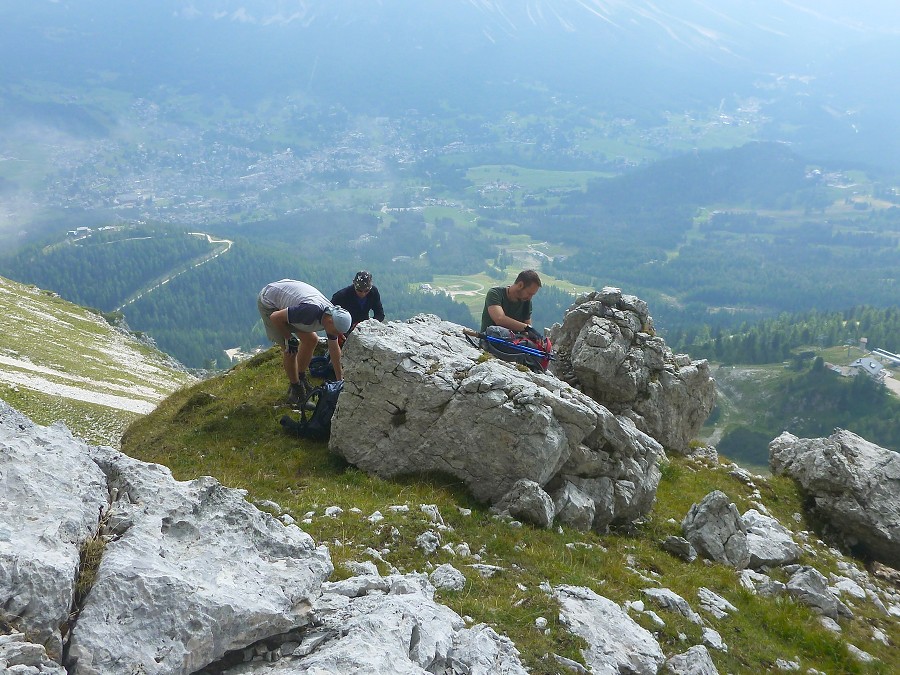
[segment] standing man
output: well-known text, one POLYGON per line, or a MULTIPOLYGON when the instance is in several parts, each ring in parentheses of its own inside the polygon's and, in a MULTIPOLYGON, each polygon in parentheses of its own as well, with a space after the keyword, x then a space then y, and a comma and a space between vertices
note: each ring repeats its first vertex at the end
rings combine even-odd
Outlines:
POLYGON ((293 404, 305 401, 310 389, 306 376, 306 372, 318 341, 317 331, 325 330, 327 337, 328 349, 337 380, 343 379, 341 363, 341 349, 338 342, 338 336, 351 328, 351 317, 348 311, 329 302, 321 292, 312 286, 303 282, 289 279, 284 279, 269 284, 260 291, 257 304, 267 335, 272 342, 281 346, 283 350, 283 367, 289 380, 288 402, 293 404))
POLYGON ((481 323, 481 333, 485 331, 488 326, 495 325, 502 326, 515 332, 521 332, 531 328, 532 305, 532 299, 541 288, 541 280, 536 271, 532 270, 521 271, 513 284, 505 287, 494 287, 489 290, 486 297, 481 323))
POLYGON ((372 273, 363 270, 356 273, 352 284, 334 293, 330 301, 335 305, 339 305, 350 312, 353 328, 357 324, 370 318, 369 313, 373 312, 373 318, 381 322, 385 320, 385 316, 378 288, 372 285, 372 273))

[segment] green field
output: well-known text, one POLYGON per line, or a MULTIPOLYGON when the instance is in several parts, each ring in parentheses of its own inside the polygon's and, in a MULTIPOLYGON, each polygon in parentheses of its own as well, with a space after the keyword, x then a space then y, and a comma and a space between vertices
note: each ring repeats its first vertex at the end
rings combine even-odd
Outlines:
POLYGON ((540 191, 558 189, 584 189, 590 180, 603 177, 608 177, 612 174, 607 173, 588 171, 561 171, 534 169, 525 168, 512 165, 483 165, 472 167, 467 171, 466 176, 474 185, 479 186, 496 183, 515 185, 516 189, 531 191, 540 191))

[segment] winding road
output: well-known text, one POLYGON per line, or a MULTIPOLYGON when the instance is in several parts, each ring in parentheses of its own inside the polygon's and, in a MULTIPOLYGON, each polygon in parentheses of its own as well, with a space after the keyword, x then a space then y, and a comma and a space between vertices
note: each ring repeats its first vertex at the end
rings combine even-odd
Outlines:
POLYGON ((196 258, 191 263, 172 273, 150 286, 134 294, 130 297, 121 305, 116 308, 118 312, 138 300, 146 294, 151 292, 163 286, 173 279, 182 274, 198 267, 228 252, 235 243, 231 240, 216 238, 207 233, 197 232, 189 232, 191 236, 205 237, 211 245, 215 245, 222 244, 223 246, 212 252, 196 258))

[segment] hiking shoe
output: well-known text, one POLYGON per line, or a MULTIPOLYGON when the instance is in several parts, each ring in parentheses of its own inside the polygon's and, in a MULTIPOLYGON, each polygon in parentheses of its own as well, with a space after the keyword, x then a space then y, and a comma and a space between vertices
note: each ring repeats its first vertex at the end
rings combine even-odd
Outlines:
POLYGON ((309 391, 308 383, 304 380, 300 380, 299 382, 290 384, 287 395, 287 400, 289 404, 294 405, 299 404, 305 401, 308 395, 309 391))

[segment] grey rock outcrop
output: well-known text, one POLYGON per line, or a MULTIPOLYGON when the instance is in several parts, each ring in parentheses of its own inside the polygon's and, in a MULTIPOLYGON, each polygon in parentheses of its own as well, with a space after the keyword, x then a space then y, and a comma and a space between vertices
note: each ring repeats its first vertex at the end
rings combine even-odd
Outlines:
POLYGON ((22 675, 68 675, 66 669, 50 658, 43 646, 28 641, 25 635, 21 633, 12 633, 8 635, 0 635, 0 673, 22 675))
POLYGON ((672 657, 666 662, 664 673, 675 675, 718 675, 718 671, 706 647, 702 645, 696 645, 683 653, 672 657))
POLYGON ((138 462, 110 448, 87 446, 61 425, 41 428, 0 403, 0 455, 5 463, 0 497, 4 504, 0 538, 4 558, 0 605, 13 610, 3 621, 40 638, 51 658, 58 661, 63 627, 68 630, 67 670, 73 675, 115 675, 143 671, 163 674, 193 672, 220 658, 227 651, 242 648, 264 637, 310 624, 312 603, 332 568, 328 553, 297 527, 287 526, 248 503, 241 491, 225 488, 210 478, 178 483, 163 466, 138 462), (103 553, 82 607, 73 602, 76 587, 86 581, 78 576, 79 551, 90 541, 103 553))
POLYGON ((482 623, 468 629, 460 615, 433 600, 434 589, 424 575, 410 574, 371 578, 363 585, 348 583, 326 584, 314 610, 321 624, 303 635, 300 643, 294 651, 274 663, 268 662, 243 664, 225 671, 222 675, 293 675, 297 673, 387 673, 401 675, 423 675, 440 672, 488 675, 501 672, 513 675, 526 675, 512 642, 482 623))
POLYGON ((549 334, 558 357, 551 367, 557 376, 581 390, 616 414, 630 417, 639 429, 659 441, 665 449, 684 454, 690 451, 690 443, 711 412, 715 402, 715 386, 706 360, 691 361, 687 355, 675 355, 655 332, 647 304, 635 296, 625 295, 617 288, 608 287, 600 291, 580 296, 566 312, 563 322, 552 327, 549 334))
POLYGON ((560 606, 560 620, 573 633, 583 638, 589 646, 581 652, 591 673, 631 673, 635 675, 656 675, 665 660, 665 656, 653 635, 638 624, 617 604, 587 588, 570 586, 560 586, 553 589, 553 594, 560 606))
POLYGON ((660 476, 656 461, 663 451, 657 442, 586 395, 548 374, 537 374, 485 355, 464 340, 462 327, 430 315, 419 315, 406 322, 363 322, 345 343, 345 386, 333 419, 329 449, 362 469, 385 477, 429 471, 445 472, 460 478, 478 499, 496 504, 522 479, 533 482, 553 496, 569 482, 594 503, 593 527, 601 531, 610 525, 631 523, 651 508, 660 476))
POLYGON ((721 619, 739 610, 725 598, 705 587, 698 588, 698 598, 702 609, 709 613, 717 619, 721 619))
POLYGON ((686 600, 676 593, 666 588, 648 588, 641 591, 645 595, 661 608, 673 611, 683 616, 693 623, 698 625, 702 624, 702 618, 694 611, 686 600))
POLYGON ((810 497, 815 519, 823 524, 823 538, 841 548, 868 556, 896 568, 900 568, 900 454, 876 445, 849 431, 838 430, 828 438, 802 439, 785 432, 769 444, 770 465, 774 473, 787 475, 795 479, 804 493, 810 497))
POLYGON ((553 501, 540 485, 533 481, 523 479, 516 482, 511 490, 495 505, 494 509, 502 514, 507 514, 519 520, 531 523, 539 527, 546 528, 552 524, 555 514, 555 506, 553 501))
POLYGON ((754 509, 749 509, 742 517, 746 533, 750 557, 749 566, 754 569, 766 566, 780 566, 795 562, 799 559, 801 550, 794 540, 789 530, 772 517, 760 513, 754 509))
POLYGON ((153 664, 159 673, 194 672, 219 658, 227 651, 243 648, 266 637, 307 625, 312 622, 311 607, 324 581, 333 570, 328 553, 296 526, 287 526, 245 501, 243 492, 227 488, 208 476, 188 482, 175 481, 165 467, 137 461, 108 448, 91 449, 92 456, 108 477, 111 492, 118 497, 109 510, 115 527, 88 597, 72 633, 69 652, 74 675, 124 675, 153 664))
POLYGON ((572 483, 565 481, 562 486, 554 492, 553 497, 557 520, 561 523, 582 531, 586 531, 591 529, 596 511, 593 499, 572 483))
POLYGON ((853 617, 852 611, 829 590, 826 578, 814 568, 804 566, 797 570, 791 577, 786 586, 787 592, 798 601, 812 608, 821 614, 835 620, 839 617, 853 617))
POLYGON ((671 554, 687 562, 693 562, 697 556, 697 551, 688 540, 682 537, 674 536, 669 536, 661 542, 662 548, 671 554))
POLYGON ((740 572, 739 580, 742 586, 752 593, 758 594, 767 597, 774 597, 786 592, 786 588, 785 584, 766 575, 750 569, 745 569, 740 572))
POLYGON ((723 492, 716 490, 705 496, 700 503, 692 505, 682 523, 685 538, 690 542, 701 556, 740 569, 746 568, 750 561, 749 549, 742 519, 735 505, 723 492))
POLYGON ((57 425, 46 430, 34 426, 31 421, 0 402, 0 503, 2 507, 0 526, 0 619, 14 626, 45 647, 50 657, 59 661, 62 653, 61 626, 66 626, 73 605, 81 548, 96 533, 102 513, 108 505, 108 491, 105 475, 89 457, 74 446, 65 427, 57 425))

